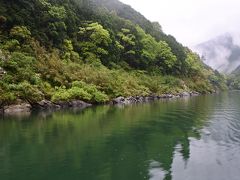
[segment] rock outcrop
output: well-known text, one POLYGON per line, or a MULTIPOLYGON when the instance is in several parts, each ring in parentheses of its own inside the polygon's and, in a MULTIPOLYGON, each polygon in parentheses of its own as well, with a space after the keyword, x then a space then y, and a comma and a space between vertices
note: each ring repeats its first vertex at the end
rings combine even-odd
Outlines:
POLYGON ((112 100, 110 104, 115 105, 125 105, 139 103, 147 102, 162 99, 167 99, 180 98, 185 97, 198 96, 201 94, 197 92, 181 92, 183 93, 173 94, 164 94, 160 95, 144 96, 133 96, 125 98, 126 97, 118 97, 112 100))
POLYGON ((77 108, 85 108, 90 106, 92 105, 83 101, 78 100, 66 101, 52 102, 47 100, 43 100, 33 105, 32 106, 33 109, 53 109, 70 108, 72 107, 77 108))
POLYGON ((25 112, 30 112, 31 110, 31 105, 28 103, 20 103, 22 104, 13 105, 5 106, 4 109, 4 113, 7 114, 13 114, 25 112))

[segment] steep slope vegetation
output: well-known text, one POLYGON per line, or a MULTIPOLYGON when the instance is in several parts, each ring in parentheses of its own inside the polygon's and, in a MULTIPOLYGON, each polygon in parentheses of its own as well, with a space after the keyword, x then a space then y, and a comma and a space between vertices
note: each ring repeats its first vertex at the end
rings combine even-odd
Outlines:
POLYGON ((198 91, 203 93, 212 92, 218 89, 224 88, 224 77, 201 62, 199 56, 176 41, 174 37, 162 33, 161 26, 157 23, 152 23, 130 7, 116 0, 23 0, 19 1, 11 0, 0 0, 0 106, 21 101, 27 101, 32 104, 45 99, 56 101, 66 101, 74 99, 79 99, 94 103, 106 102, 117 96, 130 96, 169 93, 177 93, 183 91, 198 91))
POLYGON ((229 75, 227 80, 227 84, 230 89, 239 90, 240 90, 240 66, 238 67, 229 75))

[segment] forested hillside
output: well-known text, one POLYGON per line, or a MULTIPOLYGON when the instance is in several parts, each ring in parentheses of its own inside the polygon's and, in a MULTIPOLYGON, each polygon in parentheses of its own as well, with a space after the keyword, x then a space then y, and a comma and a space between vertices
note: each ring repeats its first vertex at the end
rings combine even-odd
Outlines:
POLYGON ((53 101, 65 101, 78 99, 93 103, 103 103, 119 96, 145 96, 153 94, 176 93, 187 91, 195 91, 206 93, 225 88, 225 81, 224 77, 207 66, 203 64, 198 55, 176 41, 174 37, 165 34, 158 23, 149 21, 143 16, 130 7, 116 0, 23 0, 19 1, 13 0, 0 0, 0 106, 25 101, 33 104, 45 99, 53 101))
POLYGON ((238 66, 228 77, 227 84, 229 88, 233 90, 233 89, 236 90, 240 90, 240 66, 238 66))

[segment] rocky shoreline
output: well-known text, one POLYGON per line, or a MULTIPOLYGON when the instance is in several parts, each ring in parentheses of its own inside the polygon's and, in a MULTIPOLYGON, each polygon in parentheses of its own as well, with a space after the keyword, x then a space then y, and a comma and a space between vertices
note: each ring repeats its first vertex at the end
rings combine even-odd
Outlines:
POLYGON ((144 97, 145 96, 128 97, 127 98, 121 97, 116 98, 111 101, 110 104, 114 105, 119 104, 125 105, 138 103, 142 103, 152 101, 163 99, 172 99, 186 97, 198 96, 201 94, 197 92, 182 92, 184 93, 174 94, 176 95, 170 94, 164 94, 159 96, 157 95, 148 96, 144 97))
MULTIPOLYGON (((21 103, 16 105, 11 105, 3 107, 5 108, 0 109, 0 115, 9 114, 15 114, 27 112, 31 112, 33 110, 57 110, 69 108, 76 108, 83 109, 89 107, 90 107, 94 104, 90 104, 80 100, 76 100, 64 102, 63 101, 57 102, 52 102, 47 100, 43 100, 39 102, 34 104, 25 103, 21 103)), ((197 96, 201 95, 200 93, 196 92, 182 92, 184 93, 172 94, 165 94, 158 96, 159 95, 145 96, 123 97, 119 97, 114 99, 107 104, 111 105, 128 105, 133 104, 142 103, 159 100, 162 99, 172 99, 186 97, 197 96)))

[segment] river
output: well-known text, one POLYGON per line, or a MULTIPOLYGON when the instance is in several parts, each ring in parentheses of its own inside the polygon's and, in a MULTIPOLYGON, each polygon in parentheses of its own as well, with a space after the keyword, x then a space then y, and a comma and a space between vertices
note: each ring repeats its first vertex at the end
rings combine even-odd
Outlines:
POLYGON ((31 114, 23 114, 16 116, 6 116, 0 120, 0 180, 7 180, 63 180, 140 180, 144 179, 157 180, 239 180, 240 174, 240 92, 235 91, 212 95, 181 99, 169 100, 121 107, 105 106, 99 106, 81 110, 64 110, 56 112, 35 112, 31 114))

